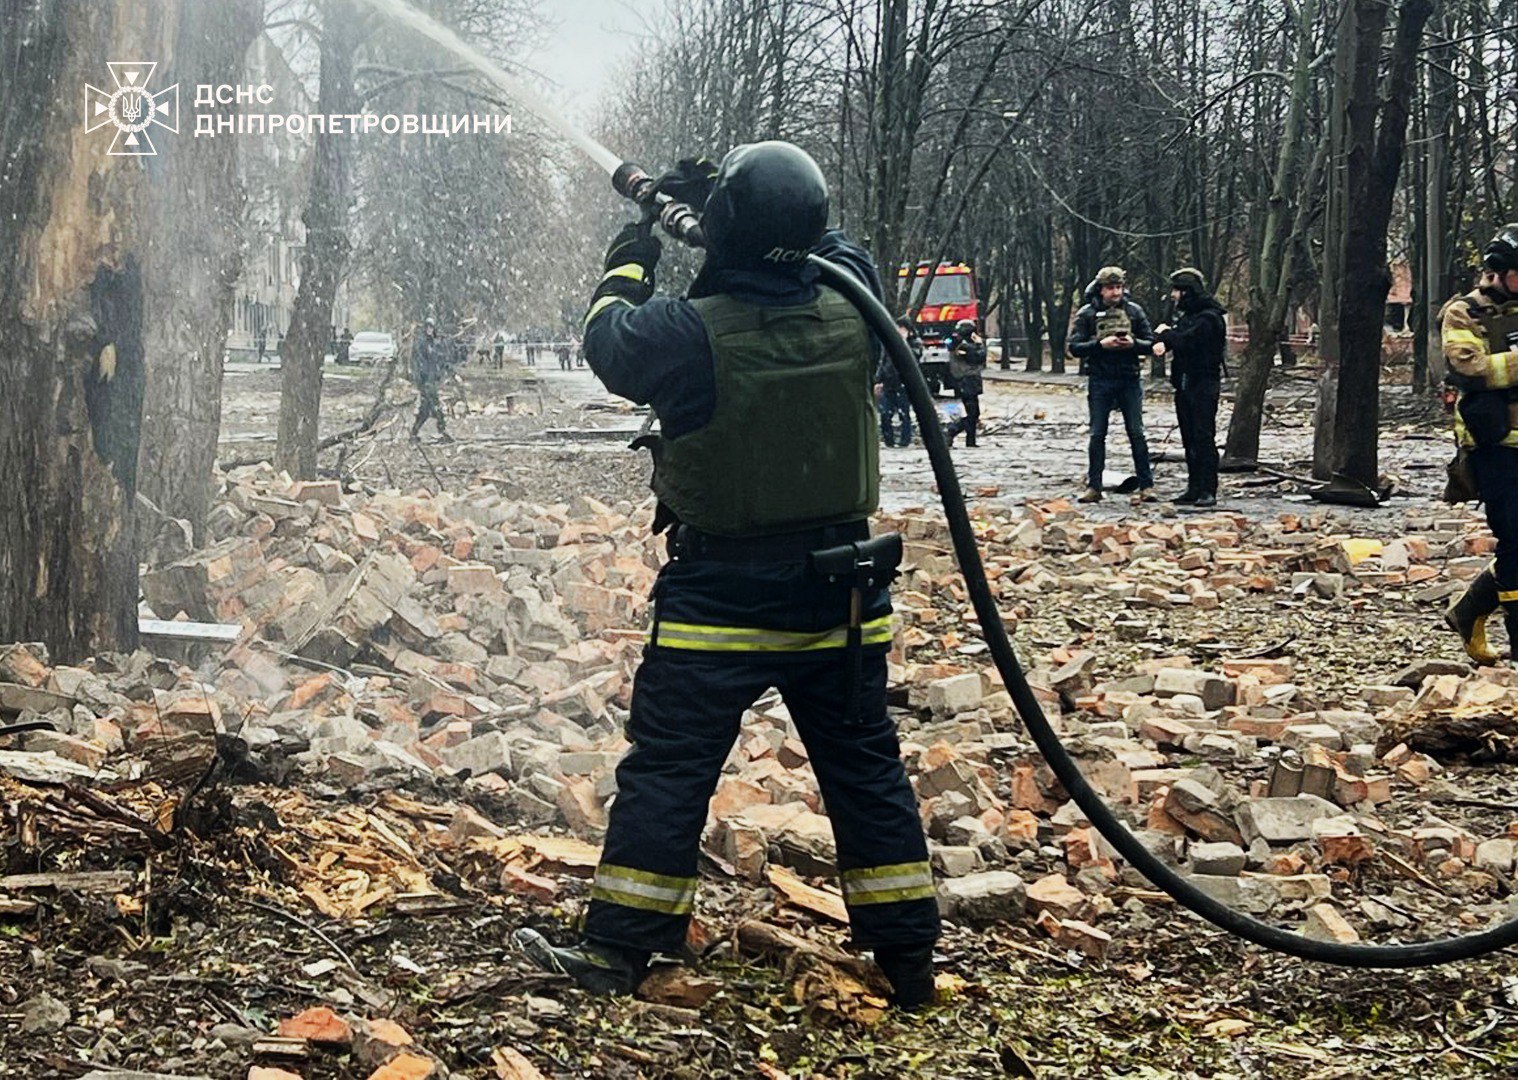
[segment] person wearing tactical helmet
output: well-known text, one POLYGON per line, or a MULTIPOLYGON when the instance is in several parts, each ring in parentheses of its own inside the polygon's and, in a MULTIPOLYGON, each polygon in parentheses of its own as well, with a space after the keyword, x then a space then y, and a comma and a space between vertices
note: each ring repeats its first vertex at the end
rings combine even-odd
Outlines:
POLYGON ((634 684, 626 733, 632 745, 616 769, 617 792, 579 943, 559 948, 525 927, 516 939, 533 961, 596 992, 633 993, 653 954, 683 949, 697 886, 698 846, 711 798, 746 711, 769 687, 778 687, 815 770, 835 836, 842 890, 856 946, 872 948, 899 1008, 921 1008, 933 997, 932 951, 940 931, 935 891, 921 820, 886 708, 886 654, 892 638, 888 586, 900 557, 900 536, 870 537, 867 519, 878 503, 879 447, 872 386, 878 347, 862 317, 840 293, 820 285, 809 251, 843 265, 880 296, 879 277, 868 253, 828 226, 827 184, 814 159, 792 144, 775 141, 737 146, 715 168, 690 160, 657 182, 663 192, 700 210, 707 256, 685 297, 653 296, 661 245, 645 225, 629 224, 612 241, 585 320, 585 345, 591 368, 612 393, 653 407, 662 428, 647 444, 654 454, 655 531, 667 531, 669 558, 654 585, 650 636, 634 684))
POLYGON ((1155 355, 1173 352, 1170 380, 1175 391, 1176 416, 1187 463, 1187 486, 1175 500, 1176 504, 1215 507, 1218 481, 1219 456, 1216 441, 1216 420, 1225 356, 1227 334, 1224 309, 1207 291, 1204 275, 1194 267, 1183 267, 1170 275, 1171 300, 1179 319, 1173 327, 1163 323, 1155 329, 1155 355))
POLYGON ((435 320, 429 316, 425 321, 422 333, 415 342, 412 359, 412 380, 419 392, 418 409, 410 433, 411 440, 419 439, 421 428, 429 418, 434 418, 439 432, 439 442, 453 442, 446 430, 446 415, 439 396, 439 385, 447 373, 449 365, 449 349, 438 333, 435 320))
POLYGON ((1105 444, 1110 414, 1115 408, 1121 411, 1135 466, 1136 490, 1131 498, 1135 505, 1152 498, 1153 477, 1143 420, 1143 389, 1141 379, 1141 358, 1151 352, 1153 343, 1150 324, 1142 308, 1127 295, 1125 270, 1116 266, 1103 267, 1087 291, 1087 303, 1076 313, 1068 344, 1069 352, 1082 361, 1087 374, 1090 433, 1088 452, 1088 486, 1078 501, 1091 504, 1102 499, 1102 477, 1105 465, 1105 444))
POLYGON ((1456 436, 1468 460, 1491 529, 1497 540, 1494 565, 1477 577, 1446 611, 1446 621, 1461 637, 1467 654, 1481 665, 1501 660, 1486 638, 1486 621, 1501 608, 1512 655, 1518 655, 1518 222, 1502 226, 1483 250, 1482 274, 1477 288, 1446 303, 1440 314, 1443 355, 1449 368, 1446 380, 1460 392, 1455 411, 1456 436))
POLYGON ((974 320, 962 319, 956 323, 954 331, 943 344, 950 357, 950 375, 954 382, 956 394, 964 406, 965 414, 951 423, 945 430, 950 446, 961 432, 966 434, 966 447, 975 447, 980 415, 979 399, 983 391, 983 375, 987 358, 987 349, 983 339, 977 334, 974 320))

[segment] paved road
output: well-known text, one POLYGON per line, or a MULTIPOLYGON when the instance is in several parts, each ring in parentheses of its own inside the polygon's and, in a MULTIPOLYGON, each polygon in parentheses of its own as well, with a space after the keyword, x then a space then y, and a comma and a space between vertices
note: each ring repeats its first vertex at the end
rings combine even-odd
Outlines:
MULTIPOLYGON (((982 436, 976 449, 957 444, 953 453, 963 487, 972 498, 991 497, 1013 503, 1077 495, 1084 487, 1089 425, 1083 382, 1080 378, 996 372, 988 380, 983 405, 982 436), (977 496, 978 491, 995 488, 996 496, 977 496)), ((1449 441, 1439 432, 1383 431, 1381 470, 1396 477, 1409 496, 1394 498, 1381 510, 1337 510, 1393 529, 1408 510, 1434 508, 1443 484, 1443 463, 1449 455, 1449 441)), ((1273 416, 1262 440, 1262 459, 1283 471, 1304 476, 1310 471, 1312 383, 1298 382, 1272 395, 1273 416)), ((1159 493, 1162 497, 1177 495, 1185 485, 1184 459, 1168 386, 1155 382, 1146 396, 1145 417, 1159 493)), ((882 505, 889 512, 937 501, 936 488, 920 439, 907 449, 882 449, 882 505)), ((1222 504, 1257 518, 1314 507, 1290 482, 1275 484, 1259 474, 1223 476, 1222 504)), ((603 404, 615 401, 585 368, 566 372, 539 367, 540 375, 570 403, 603 404)), ((1107 446, 1107 484, 1114 486, 1132 472, 1132 461, 1119 414, 1112 415, 1107 446)), ((1117 518, 1133 512, 1126 497, 1110 493, 1090 516, 1117 518)), ((637 424, 624 417, 594 422, 624 429, 637 424)), ((1170 512, 1167 506, 1145 507, 1146 516, 1170 512)), ((1227 426, 1226 406, 1219 423, 1220 441, 1227 426)))
MULTIPOLYGON (((994 499, 1014 503, 1076 495, 1083 488, 1089 426, 1083 384, 1077 376, 1057 376, 988 372, 980 445, 973 450, 960 443, 953 452, 963 488, 972 499, 994 499)), ((621 454, 644 414, 609 394, 587 367, 563 371, 551 360, 536 367, 550 415, 537 418, 474 417, 453 426, 462 442, 504 443, 595 458, 621 454), (587 437, 587 429, 603 429, 603 438, 587 437)), ((1383 431, 1381 467, 1407 492, 1376 511, 1336 509, 1360 522, 1396 529, 1405 512, 1437 510, 1450 443, 1444 432, 1399 428, 1383 431)), ((272 440, 278 408, 278 376, 272 366, 229 364, 223 443, 272 440)), ((1311 407, 1314 384, 1299 379, 1273 393, 1262 448, 1262 460, 1289 474, 1307 475, 1311 454, 1311 407)), ((1185 484, 1183 457, 1168 386, 1152 382, 1144 406, 1159 495, 1174 496, 1185 484)), ((907 449, 882 449, 882 505, 889 511, 936 502, 937 494, 924 450, 919 441, 907 449)), ((1315 507, 1289 483, 1250 473, 1223 477, 1222 505, 1259 518, 1315 507)), ((324 427, 341 427, 353 421, 348 414, 365 405, 373 375, 368 369, 329 368, 323 413, 324 427)), ((1133 470, 1120 417, 1114 414, 1108 438, 1107 484, 1114 487, 1133 470)), ((464 369, 473 404, 484 404, 490 393, 490 373, 464 369)), ((1126 498, 1112 493, 1090 516, 1115 519, 1133 512, 1126 498)), ((1145 517, 1175 512, 1163 503, 1142 509, 1145 517)), ((617 471, 637 471, 634 459, 617 471)), ((1226 405, 1218 431, 1226 431, 1226 405)), ((1389 399, 1406 393, 1391 389, 1389 399)))

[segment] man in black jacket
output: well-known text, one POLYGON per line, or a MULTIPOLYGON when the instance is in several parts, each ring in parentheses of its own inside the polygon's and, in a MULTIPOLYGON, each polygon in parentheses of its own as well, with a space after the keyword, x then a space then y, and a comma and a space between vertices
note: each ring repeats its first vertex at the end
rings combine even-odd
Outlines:
POLYGON ((439 442, 453 442, 446 430, 446 413, 440 401, 439 386, 449 370, 449 348, 439 335, 435 320, 429 317, 425 321, 423 330, 414 343, 412 362, 412 379, 419 392, 418 408, 410 433, 411 440, 418 440, 422 426, 430 418, 435 419, 439 433, 439 442))
POLYGON ((1219 456, 1216 444, 1216 420, 1226 346, 1226 326, 1223 307, 1207 292, 1204 275, 1193 267, 1184 267, 1170 275, 1171 299, 1180 317, 1174 327, 1163 324, 1155 329, 1155 355, 1172 352, 1171 381, 1175 391, 1177 421, 1185 450, 1188 477, 1185 491, 1174 502, 1208 508, 1216 504, 1219 456))
POLYGON ((1137 488, 1131 500, 1136 504, 1152 498, 1153 479, 1142 412, 1141 359, 1152 351, 1152 332, 1145 312, 1127 295, 1125 270, 1117 266, 1102 267, 1087 294, 1088 301, 1076 314, 1068 345, 1071 354, 1083 361, 1088 377, 1088 401, 1090 420, 1090 438, 1088 452, 1088 487, 1078 500, 1087 503, 1101 501, 1106 437, 1110 413, 1115 408, 1121 410, 1133 457, 1137 488))
MULTIPOLYGON (((911 444, 913 432, 911 406, 905 387, 897 370, 889 355, 882 354, 875 373, 875 389, 882 440, 886 447, 906 447, 911 444), (899 425, 900 441, 895 441, 895 431, 899 425)), ((896 320, 897 329, 919 363, 925 349, 911 319, 903 316, 896 320)))

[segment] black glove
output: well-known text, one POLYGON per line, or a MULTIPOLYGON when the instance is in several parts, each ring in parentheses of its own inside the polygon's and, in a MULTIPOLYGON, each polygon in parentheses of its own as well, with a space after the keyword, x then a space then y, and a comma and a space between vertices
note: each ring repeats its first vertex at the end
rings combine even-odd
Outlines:
POLYGON ((630 222, 622 228, 608 246, 604 266, 605 271, 632 264, 642 267, 649 281, 651 292, 654 272, 662 253, 662 242, 651 232, 651 222, 630 222))
POLYGON ((655 284, 655 268, 662 252, 662 243, 651 233, 649 222, 628 223, 614 238, 608 248, 605 260, 605 272, 592 296, 586 322, 599 311, 611 305, 603 301, 617 299, 639 306, 653 295, 655 284))
POLYGON ((718 170, 716 164, 705 157, 681 159, 675 167, 656 181, 654 190, 667 195, 676 202, 687 204, 699 212, 705 205, 712 191, 718 170))

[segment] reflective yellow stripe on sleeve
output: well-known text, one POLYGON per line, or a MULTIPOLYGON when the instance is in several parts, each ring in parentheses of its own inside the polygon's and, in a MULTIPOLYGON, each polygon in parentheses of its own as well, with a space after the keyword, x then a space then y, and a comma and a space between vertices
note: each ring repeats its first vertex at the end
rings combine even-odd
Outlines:
MULTIPOLYGON (((706 625, 660 620, 657 625, 657 636, 651 643, 661 647, 702 651, 794 652, 846 647, 848 643, 848 627, 840 627, 818 632, 798 632, 753 628, 706 625)), ((892 638, 891 616, 884 616, 863 623, 861 627, 862 645, 889 644, 892 638)))
POLYGON ((840 875, 845 902, 851 907, 900 902, 934 897, 935 893, 930 863, 926 862, 905 863, 846 870, 840 875))
POLYGON ((1518 601, 1518 590, 1508 590, 1506 591, 1499 591, 1498 596, 1499 602, 1504 603, 1518 601))
POLYGON ((1515 354, 1511 353, 1499 353, 1488 355, 1487 360, 1491 373, 1487 379, 1488 385, 1495 388, 1504 388, 1512 386, 1512 366, 1511 362, 1515 354))
POLYGON ((1456 344, 1473 346, 1484 349, 1486 342, 1482 336, 1470 330, 1458 328, 1447 328, 1442 331, 1442 339, 1445 345, 1456 344))
POLYGON ((660 874, 628 867, 603 863, 598 866, 591 891, 591 898, 628 907, 674 915, 683 915, 691 912, 697 883, 695 878, 685 878, 660 874))
POLYGON ((645 270, 640 264, 628 263, 611 268, 604 273, 602 278, 603 282, 614 277, 625 278, 640 282, 644 281, 646 277, 645 270))
POLYGON ((594 302, 588 311, 583 324, 586 328, 598 313, 614 303, 622 303, 630 307, 634 305, 623 297, 610 295, 601 297, 594 302))

